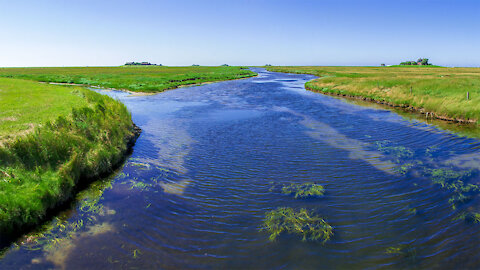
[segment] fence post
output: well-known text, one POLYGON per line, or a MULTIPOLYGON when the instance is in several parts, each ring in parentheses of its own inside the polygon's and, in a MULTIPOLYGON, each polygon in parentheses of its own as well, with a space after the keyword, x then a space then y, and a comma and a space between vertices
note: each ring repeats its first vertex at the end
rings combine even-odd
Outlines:
POLYGON ((469 100, 469 92, 467 90, 467 100, 469 100))

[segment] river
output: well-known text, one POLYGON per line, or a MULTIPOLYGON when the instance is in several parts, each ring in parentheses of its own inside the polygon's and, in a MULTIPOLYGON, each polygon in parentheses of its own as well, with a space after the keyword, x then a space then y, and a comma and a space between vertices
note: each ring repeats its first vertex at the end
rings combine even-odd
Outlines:
POLYGON ((303 84, 315 76, 275 73, 253 68, 259 75, 253 78, 183 88, 147 96, 138 96, 116 91, 100 91, 120 99, 131 110, 134 122, 144 130, 134 148, 133 153, 115 174, 94 184, 79 194, 72 208, 64 211, 33 234, 28 235, 4 251, 0 263, 0 269, 320 269, 347 269, 420 268, 425 269, 480 268, 480 213, 477 220, 475 214, 480 212, 480 141, 454 134, 422 122, 405 118, 389 110, 356 105, 342 99, 306 91, 303 84), (305 208, 323 217, 333 228, 334 236, 328 242, 303 241, 295 235, 282 234, 276 241, 270 241, 268 232, 260 230, 266 213, 279 207, 305 208), (325 195, 320 198, 301 199, 281 193, 284 185, 315 182, 325 187, 325 195))

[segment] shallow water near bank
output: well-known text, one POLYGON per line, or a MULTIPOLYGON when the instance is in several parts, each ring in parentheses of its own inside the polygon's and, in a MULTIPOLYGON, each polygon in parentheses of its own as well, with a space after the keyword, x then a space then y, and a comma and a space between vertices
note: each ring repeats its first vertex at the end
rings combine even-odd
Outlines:
POLYGON ((143 131, 134 148, 134 152, 121 169, 109 178, 95 183, 79 195, 73 208, 8 248, 0 261, 0 269, 174 269, 197 268, 257 269, 408 268, 480 268, 480 223, 476 223, 473 213, 480 213, 480 192, 473 187, 480 185, 480 141, 446 132, 426 123, 406 118, 388 110, 356 105, 337 98, 306 91, 303 84, 314 76, 275 73, 256 68, 259 77, 178 89, 151 96, 135 96, 115 91, 101 91, 122 100, 132 112, 133 120, 143 131), (305 208, 322 217, 333 227, 333 236, 327 243, 304 241, 294 235, 281 235, 273 242, 269 240, 269 233, 260 230, 266 213, 279 207, 305 208), (281 193, 282 185, 315 182, 325 187, 325 195, 319 198, 300 199, 281 193))

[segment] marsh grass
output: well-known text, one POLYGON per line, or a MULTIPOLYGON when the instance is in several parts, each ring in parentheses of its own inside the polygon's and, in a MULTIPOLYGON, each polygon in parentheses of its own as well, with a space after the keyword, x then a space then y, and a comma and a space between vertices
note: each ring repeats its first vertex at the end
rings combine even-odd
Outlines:
POLYGON ((284 185, 282 188, 282 193, 288 195, 294 194, 295 199, 296 198, 305 198, 320 197, 324 196, 325 192, 325 190, 323 186, 319 184, 317 184, 313 182, 310 182, 306 183, 292 183, 289 185, 284 185))
POLYGON ((107 88, 124 89, 137 92, 160 92, 169 89, 173 89, 182 86, 250 77, 257 74, 243 67, 207 67, 203 66, 181 67, 147 66, 123 66, 121 67, 63 67, 41 68, 0 68, 0 77, 25 79, 43 82, 64 83, 80 84, 107 88))
POLYGON ((77 186, 106 173, 111 172, 113 167, 121 161, 135 137, 130 114, 124 105, 108 97, 86 89, 77 89, 85 100, 86 106, 74 107, 69 115, 61 115, 54 121, 47 121, 44 125, 36 127, 34 131, 23 136, 19 136, 0 147, 0 232, 9 232, 37 224, 45 217, 47 211, 72 198, 77 186))
POLYGON ((276 240, 278 236, 284 233, 297 235, 302 237, 302 241, 320 241, 323 243, 327 242, 333 235, 333 228, 322 218, 312 213, 305 209, 301 209, 297 211, 291 208, 285 207, 281 207, 266 213, 263 225, 261 230, 268 232, 270 241, 276 240))
POLYGON ((480 120, 480 68, 456 68, 428 67, 312 67, 267 67, 272 71, 306 74, 311 74, 321 77, 306 83, 306 88, 313 91, 367 98, 401 106, 409 106, 422 109, 428 112, 433 112, 440 116, 451 118, 474 120, 480 120), (470 100, 466 99, 467 91, 470 92, 470 100))

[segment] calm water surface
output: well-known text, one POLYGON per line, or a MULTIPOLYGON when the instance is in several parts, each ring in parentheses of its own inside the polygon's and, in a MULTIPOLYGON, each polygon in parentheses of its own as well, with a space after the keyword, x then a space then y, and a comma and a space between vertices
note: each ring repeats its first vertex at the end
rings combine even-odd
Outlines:
POLYGON ((475 223, 474 213, 480 213, 479 195, 480 141, 455 135, 418 121, 408 120, 388 110, 364 107, 348 103, 343 100, 306 91, 302 85, 314 76, 273 73, 256 68, 259 77, 179 89, 149 96, 133 96, 120 92, 105 92, 122 100, 132 112, 134 120, 143 130, 132 155, 118 172, 110 178, 97 182, 80 194, 74 206, 6 250, 0 261, 1 269, 254 269, 343 269, 412 268, 425 269, 480 268, 480 223, 475 223), (306 208, 325 218, 334 228, 334 237, 326 243, 304 242, 294 235, 283 235, 274 242, 268 240, 268 233, 260 230, 265 213, 279 207, 306 208), (280 193, 283 184, 313 182, 321 183, 326 189, 325 197, 316 199, 299 199, 280 193), (399 252, 388 253, 389 248, 395 248, 399 252))

